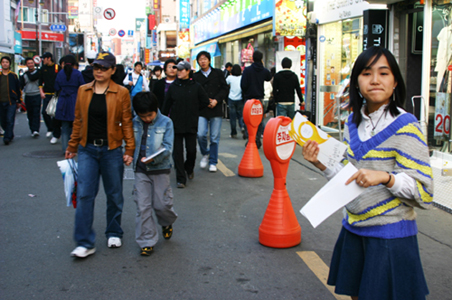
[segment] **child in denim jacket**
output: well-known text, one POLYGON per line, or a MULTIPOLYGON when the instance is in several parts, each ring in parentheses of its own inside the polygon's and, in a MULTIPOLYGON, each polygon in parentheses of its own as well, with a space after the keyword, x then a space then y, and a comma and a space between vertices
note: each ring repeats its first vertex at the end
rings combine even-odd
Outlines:
POLYGON ((133 97, 133 107, 137 115, 133 120, 133 125, 136 145, 133 164, 135 175, 135 201, 137 206, 136 225, 136 241, 141 249, 141 255, 148 256, 152 254, 154 245, 158 242, 157 226, 152 213, 154 209, 158 222, 162 227, 162 231, 164 239, 170 239, 172 235, 172 225, 178 217, 173 208, 173 193, 170 184, 170 176, 171 164, 170 160, 173 147, 174 134, 173 123, 169 118, 161 114, 158 108, 158 101, 154 94, 147 92, 141 92, 133 97), (166 148, 163 152, 147 162, 143 162, 144 159, 162 148, 166 148))

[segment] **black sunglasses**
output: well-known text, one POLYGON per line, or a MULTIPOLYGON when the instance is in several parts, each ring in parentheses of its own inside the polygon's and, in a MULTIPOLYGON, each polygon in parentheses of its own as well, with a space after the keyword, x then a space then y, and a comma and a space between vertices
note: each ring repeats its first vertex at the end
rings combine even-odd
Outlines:
POLYGON ((98 70, 102 70, 100 71, 105 72, 111 68, 109 68, 105 67, 98 64, 94 64, 93 67, 93 69, 97 71, 98 70))

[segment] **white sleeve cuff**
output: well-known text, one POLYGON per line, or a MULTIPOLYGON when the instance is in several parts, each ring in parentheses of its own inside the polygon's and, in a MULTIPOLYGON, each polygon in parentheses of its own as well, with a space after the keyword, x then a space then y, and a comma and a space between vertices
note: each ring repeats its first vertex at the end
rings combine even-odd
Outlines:
POLYGON ((395 196, 410 199, 414 199, 415 196, 417 192, 416 181, 411 177, 404 173, 399 173, 397 174, 392 174, 394 177, 394 183, 392 187, 387 189, 395 196))

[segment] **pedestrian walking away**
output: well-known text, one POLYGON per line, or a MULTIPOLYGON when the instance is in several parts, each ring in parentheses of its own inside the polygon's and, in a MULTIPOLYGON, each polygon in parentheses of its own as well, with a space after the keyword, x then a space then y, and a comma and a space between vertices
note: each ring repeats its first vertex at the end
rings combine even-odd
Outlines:
POLYGON ((230 135, 232 139, 237 137, 237 120, 239 125, 239 129, 241 130, 242 134, 244 134, 244 129, 245 125, 243 121, 243 111, 244 103, 242 95, 242 91, 240 85, 241 79, 241 75, 242 71, 240 65, 236 64, 232 68, 231 76, 226 77, 226 83, 230 86, 228 98, 228 104, 230 112, 230 123, 231 131, 230 135))
POLYGON ((25 59, 25 63, 28 69, 21 78, 21 86, 25 95, 25 103, 27 110, 27 115, 29 126, 31 133, 32 137, 39 137, 40 123, 41 97, 39 85, 40 72, 41 71, 35 68, 35 64, 32 58, 29 57, 25 59))
POLYGON ((77 205, 75 215, 75 225, 74 236, 77 246, 70 255, 82 258, 95 253, 95 233, 92 227, 94 214, 94 203, 98 190, 101 175, 107 199, 107 224, 105 232, 108 247, 113 248, 121 246, 123 233, 121 226, 121 218, 124 199, 122 185, 124 169, 124 164, 128 165, 132 163, 135 144, 133 133, 130 96, 127 89, 116 84, 111 77, 115 71, 116 59, 114 55, 108 52, 100 52, 94 62, 93 67, 95 80, 79 88, 76 104, 73 131, 65 156, 68 159, 73 158, 78 152, 78 172, 77 205), (122 146, 125 140, 125 152, 123 153, 122 146))
POLYGON ((54 136, 54 118, 50 116, 46 113, 47 106, 55 92, 54 85, 55 87, 55 81, 58 73, 61 69, 59 65, 55 64, 53 60, 53 55, 49 52, 45 52, 42 56, 42 60, 43 64, 40 70, 41 72, 40 74, 39 85, 42 102, 42 108, 41 112, 47 131, 46 137, 51 139, 51 144, 55 144, 58 140, 61 135, 61 129, 57 128, 54 136))
POLYGON ((58 139, 59 137, 57 133, 61 132, 61 141, 63 154, 65 152, 72 132, 73 123, 75 115, 75 109, 78 90, 80 86, 85 84, 82 74, 76 69, 77 62, 75 57, 71 55, 66 55, 64 59, 65 64, 62 72, 58 73, 55 83, 55 90, 59 96, 55 114, 54 127, 54 138, 58 139), (60 127, 62 131, 58 131, 60 127))
POLYGON ((197 137, 201 153, 203 156, 200 163, 201 168, 205 168, 209 165, 209 172, 217 172, 218 155, 221 129, 223 113, 222 104, 227 99, 229 88, 226 82, 224 75, 221 70, 211 67, 211 56, 209 52, 205 51, 200 51, 197 56, 197 61, 201 68, 198 72, 194 73, 193 77, 205 90, 209 98, 210 104, 200 112, 197 137), (208 142, 208 131, 209 133, 209 145, 208 142))
POLYGON ((172 67, 177 69, 177 79, 170 85, 166 94, 162 112, 165 115, 170 117, 173 122, 174 128, 174 140, 173 159, 176 171, 177 188, 186 188, 187 179, 193 179, 194 175, 194 167, 196 159, 196 140, 198 128, 198 120, 200 111, 207 107, 210 103, 207 94, 200 84, 196 82, 190 77, 191 71, 191 64, 185 61, 182 61, 172 67), (184 159, 184 143, 185 141, 186 159, 184 159))
POLYGON ((158 240, 158 232, 156 223, 153 216, 154 211, 161 228, 163 236, 167 240, 171 238, 173 229, 172 224, 178 219, 173 207, 173 193, 170 185, 171 155, 173 149, 174 131, 172 120, 162 114, 158 108, 158 101, 154 94, 147 92, 139 92, 132 100, 136 115, 133 121, 133 125, 135 136, 135 150, 133 164, 135 175, 134 200, 137 207, 135 238, 141 249, 141 255, 146 256, 151 255, 158 240), (155 157, 146 161, 146 157, 148 157, 161 149, 165 150, 155 157))
MULTIPOLYGON (((393 55, 385 48, 372 46, 359 55, 352 70, 350 81, 350 99, 353 113, 349 117, 344 129, 344 141, 348 146, 346 159, 359 170, 347 180, 346 185, 354 181, 366 190, 345 207, 341 233, 335 245, 328 278, 328 285, 335 285, 336 294, 343 294, 359 300, 376 299, 398 300, 403 299, 423 299, 429 294, 421 263, 417 235, 416 214, 413 207, 425 209, 430 208, 433 198, 433 183, 427 144, 416 117, 403 109, 406 93, 404 82, 398 65, 393 55)), ((344 164, 340 163, 331 169, 325 167, 317 158, 319 147, 315 141, 308 141, 303 148, 302 152, 305 159, 324 172, 325 176, 330 179, 341 170, 344 164)))
POLYGON ((1 59, 2 70, 0 78, 0 120, 1 126, 4 131, 3 137, 3 141, 5 145, 9 145, 14 138, 14 129, 16 109, 20 107, 21 97, 21 92, 19 79, 17 75, 10 70, 11 62, 11 58, 8 56, 3 56, 1 59))
POLYGON ((294 92, 296 92, 300 102, 300 105, 304 104, 304 102, 302 94, 298 77, 295 73, 290 70, 292 66, 292 61, 286 57, 282 59, 281 66, 284 69, 275 74, 273 81, 273 94, 274 100, 276 104, 276 116, 287 116, 293 119, 295 112, 295 103, 294 92))
MULTIPOLYGON (((253 54, 253 62, 250 66, 245 68, 242 75, 241 82, 241 86, 243 97, 245 101, 252 99, 257 99, 263 103, 264 93, 264 81, 270 81, 272 77, 270 71, 264 67, 262 60, 263 56, 262 52, 256 50, 253 54)), ((261 141, 261 137, 263 133, 263 126, 262 121, 259 125, 257 134, 256 135, 256 144, 259 149, 262 145, 261 141)), ((245 131, 247 132, 246 126, 245 131)))

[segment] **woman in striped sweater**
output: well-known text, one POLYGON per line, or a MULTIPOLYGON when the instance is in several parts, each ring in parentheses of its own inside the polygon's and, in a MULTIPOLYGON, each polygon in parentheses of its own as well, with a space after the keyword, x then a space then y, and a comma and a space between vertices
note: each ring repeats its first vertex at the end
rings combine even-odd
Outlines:
POLYGON ((349 117, 344 130, 344 142, 348 143, 347 158, 333 169, 328 169, 318 161, 317 156, 319 150, 317 142, 309 141, 303 148, 304 157, 322 171, 329 180, 346 164, 351 162, 358 170, 346 183, 354 182, 367 189, 361 195, 347 205, 344 210, 343 227, 335 247, 329 273, 328 284, 336 286, 335 293, 349 295, 354 299, 364 300, 369 299, 425 299, 428 291, 422 268, 418 245, 415 207, 427 209, 433 200, 433 184, 427 143, 416 118, 402 109, 406 94, 404 82, 398 65, 393 55, 386 49, 379 47, 371 47, 358 57, 352 71, 350 84, 351 88, 350 95, 353 111, 349 117))

